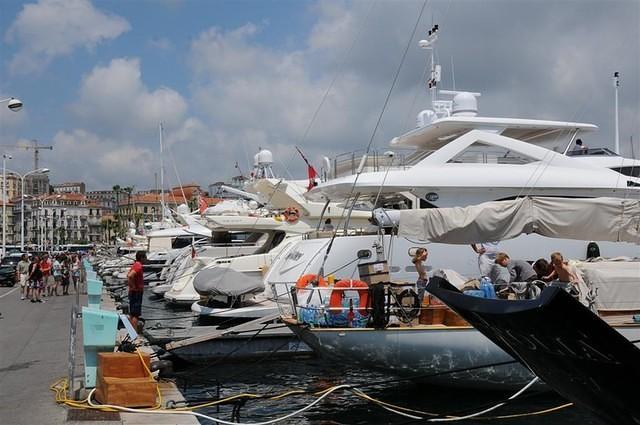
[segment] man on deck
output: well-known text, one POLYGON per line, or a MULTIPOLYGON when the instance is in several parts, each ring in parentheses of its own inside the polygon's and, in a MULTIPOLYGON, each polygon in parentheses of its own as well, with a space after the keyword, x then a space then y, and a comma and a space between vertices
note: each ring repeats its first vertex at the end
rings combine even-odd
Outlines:
POLYGON ((146 259, 146 255, 144 251, 136 251, 136 260, 130 269, 127 276, 128 282, 129 310, 129 319, 135 330, 138 331, 138 319, 141 314, 141 310, 144 287, 143 276, 143 264, 146 259))

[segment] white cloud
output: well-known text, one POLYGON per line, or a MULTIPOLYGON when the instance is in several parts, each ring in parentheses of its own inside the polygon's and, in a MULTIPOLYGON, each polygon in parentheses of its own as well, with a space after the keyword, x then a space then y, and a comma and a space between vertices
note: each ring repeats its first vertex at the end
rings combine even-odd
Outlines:
POLYGON ((88 126, 108 135, 117 136, 145 135, 153 137, 157 132, 158 125, 162 120, 169 127, 178 127, 183 120, 187 110, 187 103, 181 95, 171 88, 161 87, 151 92, 142 81, 139 59, 113 59, 107 66, 96 66, 81 82, 78 101, 73 104, 72 111, 88 126))
POLYGON ((52 165, 52 180, 57 181, 65 178, 64 174, 69 173, 87 183, 92 188, 106 188, 106 182, 130 184, 132 182, 149 182, 157 162, 153 152, 149 148, 137 146, 132 140, 125 141, 102 137, 83 129, 73 129, 75 130, 58 132, 53 139, 54 147, 53 156, 46 162, 52 165))
POLYGON ((87 0, 41 0, 37 3, 25 5, 19 15, 6 32, 5 39, 9 42, 15 42, 19 43, 19 49, 10 62, 10 70, 14 73, 28 73, 41 70, 57 57, 68 55, 78 48, 92 49, 102 42, 119 36, 130 29, 130 25, 124 18, 98 10, 87 0))

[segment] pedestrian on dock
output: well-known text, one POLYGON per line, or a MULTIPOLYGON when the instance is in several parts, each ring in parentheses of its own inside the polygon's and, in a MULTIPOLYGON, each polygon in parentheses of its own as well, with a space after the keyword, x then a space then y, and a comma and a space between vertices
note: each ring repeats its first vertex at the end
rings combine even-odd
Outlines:
POLYGON ((29 298, 30 293, 30 289, 28 284, 29 270, 29 263, 27 254, 22 254, 20 260, 17 265, 16 269, 17 279, 15 279, 19 282, 21 289, 21 300, 24 300, 25 298, 29 298))
POLYGON ((136 251, 136 260, 130 269, 127 276, 128 284, 129 308, 129 320, 136 331, 138 331, 138 319, 141 315, 141 311, 144 287, 143 274, 143 264, 146 260, 146 253, 143 251, 136 251))
POLYGON ((52 268, 52 272, 54 281, 53 292, 58 297, 58 287, 60 286, 62 277, 62 269, 61 256, 59 255, 54 258, 52 268))
POLYGON ((76 254, 73 254, 71 258, 71 280, 73 281, 74 289, 75 292, 78 292, 79 288, 80 278, 80 261, 76 254))
POLYGON ((71 267, 70 258, 64 255, 63 254, 61 264, 62 262, 61 273, 62 295, 69 295, 69 288, 71 276, 70 271, 71 267))
POLYGON ((47 253, 45 253, 40 263, 40 269, 42 273, 43 291, 43 296, 51 296, 54 284, 54 281, 51 273, 52 269, 52 263, 47 253))
POLYGON ((40 259, 38 256, 34 256, 31 263, 29 267, 29 278, 28 276, 29 284, 32 292, 31 303, 40 302, 44 302, 41 297, 43 288, 42 276, 42 272, 40 268, 40 259))

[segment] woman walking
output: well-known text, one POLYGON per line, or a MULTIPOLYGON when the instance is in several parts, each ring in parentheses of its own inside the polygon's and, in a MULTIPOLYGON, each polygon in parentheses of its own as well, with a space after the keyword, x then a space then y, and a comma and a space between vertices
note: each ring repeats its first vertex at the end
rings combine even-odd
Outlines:
POLYGON ((32 303, 39 302, 44 302, 42 299, 43 282, 42 279, 42 272, 40 268, 40 260, 38 256, 34 256, 34 257, 29 267, 29 283, 32 290, 32 296, 31 301, 32 303))
POLYGON ((64 255, 63 254, 61 264, 61 277, 62 289, 63 295, 69 295, 69 286, 71 277, 70 276, 70 258, 64 255))
POLYGON ((56 296, 60 295, 58 293, 58 287, 60 286, 62 277, 62 269, 61 258, 62 257, 58 256, 54 258, 54 259, 52 267, 52 272, 54 280, 53 292, 56 296))

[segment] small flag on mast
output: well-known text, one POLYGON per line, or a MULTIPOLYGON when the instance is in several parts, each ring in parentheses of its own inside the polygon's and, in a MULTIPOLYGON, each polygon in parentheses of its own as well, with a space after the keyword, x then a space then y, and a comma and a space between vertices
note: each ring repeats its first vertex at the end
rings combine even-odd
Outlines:
POLYGON ((309 181, 308 190, 310 190, 317 185, 315 180, 318 176, 318 175, 315 169, 309 162, 300 149, 296 146, 296 149, 306 164, 308 168, 308 177, 309 181))
POLYGON ((206 201, 199 192, 198 197, 198 203, 199 213, 203 216, 205 212, 208 207, 208 205, 206 201))

